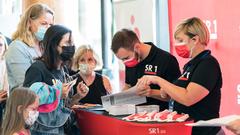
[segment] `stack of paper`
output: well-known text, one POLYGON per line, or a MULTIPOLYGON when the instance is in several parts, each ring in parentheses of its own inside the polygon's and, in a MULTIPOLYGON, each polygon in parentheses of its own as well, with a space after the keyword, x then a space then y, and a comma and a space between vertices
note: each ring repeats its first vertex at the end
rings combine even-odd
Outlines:
POLYGON ((235 120, 240 119, 240 115, 228 115, 230 116, 220 117, 222 118, 217 118, 209 120, 204 121, 202 120, 195 123, 190 123, 185 125, 190 126, 225 126, 229 123, 235 120))
POLYGON ((110 106, 109 110, 109 114, 112 115, 126 115, 135 113, 135 105, 131 104, 127 104, 123 105, 116 105, 110 106))
POLYGON ((136 113, 143 112, 150 112, 154 111, 159 112, 159 105, 143 105, 141 106, 137 106, 136 109, 136 113))
POLYGON ((109 108, 114 105, 118 105, 131 104, 137 105, 139 104, 146 103, 146 97, 144 97, 136 95, 136 90, 137 92, 136 86, 133 87, 127 90, 123 91, 119 93, 103 96, 101 98, 103 106, 105 109, 105 110, 109 111, 109 108))

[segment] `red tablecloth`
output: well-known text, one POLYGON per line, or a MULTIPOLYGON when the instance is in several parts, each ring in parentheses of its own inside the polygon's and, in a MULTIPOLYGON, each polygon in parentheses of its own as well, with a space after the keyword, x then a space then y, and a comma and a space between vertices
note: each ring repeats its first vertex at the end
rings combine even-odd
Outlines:
POLYGON ((129 122, 121 120, 117 118, 111 116, 107 116, 98 112, 89 111, 85 110, 76 110, 76 111, 78 122, 80 129, 81 135, 191 135, 191 132, 192 128, 188 126, 185 126, 186 123, 191 123, 192 121, 177 123, 145 123, 129 122))

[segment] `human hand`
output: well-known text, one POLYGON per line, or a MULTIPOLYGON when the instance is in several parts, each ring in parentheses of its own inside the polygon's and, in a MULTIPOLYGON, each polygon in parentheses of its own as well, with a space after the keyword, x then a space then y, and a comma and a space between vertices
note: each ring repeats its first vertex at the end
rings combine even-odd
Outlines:
POLYGON ((167 93, 163 90, 161 88, 160 93, 160 97, 164 99, 168 97, 169 97, 167 93))
POLYGON ((148 85, 149 86, 151 84, 157 84, 159 79, 159 77, 157 76, 147 75, 145 75, 139 79, 138 80, 137 85, 148 85))
POLYGON ((80 82, 77 86, 77 92, 82 98, 86 96, 88 94, 89 90, 89 88, 82 82, 80 82))
POLYGON ((68 83, 63 83, 62 86, 62 98, 67 98, 70 90, 71 90, 71 85, 68 83))
POLYGON ((136 87, 137 89, 136 94, 140 96, 145 96, 150 97, 151 95, 151 90, 150 86, 140 83, 138 84, 137 82, 136 87))
POLYGON ((229 123, 226 127, 227 129, 231 131, 237 135, 240 135, 240 119, 236 120, 235 120, 229 123))
POLYGON ((62 98, 64 98, 68 97, 69 92, 76 83, 77 79, 75 79, 69 82, 65 83, 62 84, 62 98))
POLYGON ((4 102, 7 98, 7 91, 3 90, 0 90, 0 104, 3 100, 4 102))

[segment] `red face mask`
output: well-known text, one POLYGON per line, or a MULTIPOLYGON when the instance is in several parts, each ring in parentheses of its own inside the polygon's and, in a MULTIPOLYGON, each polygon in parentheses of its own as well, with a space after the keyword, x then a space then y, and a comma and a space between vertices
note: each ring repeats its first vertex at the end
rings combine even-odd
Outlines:
POLYGON ((186 58, 190 58, 190 52, 187 46, 186 47, 186 43, 180 43, 178 44, 177 44, 174 46, 177 53, 180 57, 186 58))
POLYGON ((134 57, 129 59, 128 59, 124 61, 124 65, 128 67, 134 67, 139 63, 137 59, 134 57))

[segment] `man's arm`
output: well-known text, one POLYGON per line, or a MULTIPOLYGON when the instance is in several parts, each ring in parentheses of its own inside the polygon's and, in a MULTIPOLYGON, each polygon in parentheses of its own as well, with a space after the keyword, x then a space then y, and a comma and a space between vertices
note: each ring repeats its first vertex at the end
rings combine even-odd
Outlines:
POLYGON ((128 89, 131 88, 131 85, 126 83, 125 84, 122 90, 123 91, 128 89))

